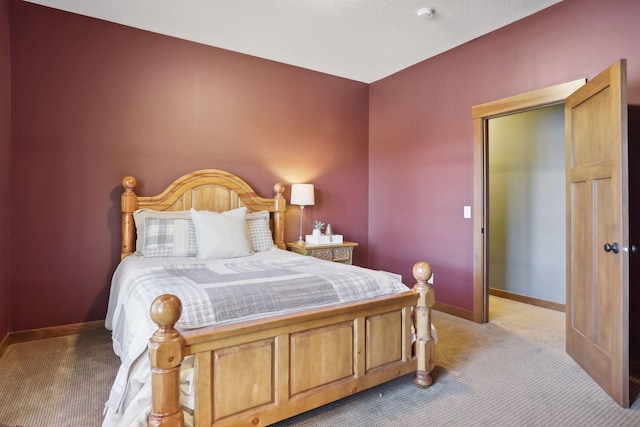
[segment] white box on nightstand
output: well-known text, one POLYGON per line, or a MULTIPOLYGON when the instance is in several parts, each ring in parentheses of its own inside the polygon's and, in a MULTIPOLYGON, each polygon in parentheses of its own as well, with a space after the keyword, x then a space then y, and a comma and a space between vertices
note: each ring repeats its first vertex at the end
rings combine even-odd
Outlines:
POLYGON ((343 243, 343 235, 333 234, 335 235, 319 235, 321 236, 307 235, 305 237, 305 242, 309 244, 339 244, 343 243))

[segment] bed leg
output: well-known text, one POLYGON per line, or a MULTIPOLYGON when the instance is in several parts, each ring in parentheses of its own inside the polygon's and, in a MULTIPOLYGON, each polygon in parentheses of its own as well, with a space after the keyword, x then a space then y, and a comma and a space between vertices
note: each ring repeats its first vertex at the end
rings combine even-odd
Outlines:
POLYGON ((432 384, 432 378, 430 374, 434 367, 435 355, 435 343, 431 333, 431 309, 435 302, 435 295, 433 290, 427 282, 431 276, 432 272, 429 262, 417 262, 413 268, 413 274, 417 282, 413 288, 418 295, 418 301, 414 311, 414 320, 416 331, 416 354, 418 365, 416 373, 414 377, 414 382, 418 387, 425 388, 432 384))
POLYGON ((177 296, 165 294, 155 299, 150 310, 152 320, 160 327, 150 339, 149 352, 152 371, 152 408, 148 420, 148 426, 184 426, 184 415, 179 401, 180 367, 184 357, 183 353, 184 339, 174 327, 181 314, 181 302, 177 296))

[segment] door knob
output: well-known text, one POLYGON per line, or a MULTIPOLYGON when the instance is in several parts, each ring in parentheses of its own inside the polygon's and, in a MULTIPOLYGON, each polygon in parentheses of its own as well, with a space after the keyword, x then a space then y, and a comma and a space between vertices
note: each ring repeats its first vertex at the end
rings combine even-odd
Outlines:
POLYGON ((619 253, 619 246, 617 242, 612 243, 614 244, 605 243, 604 246, 604 248, 605 252, 609 252, 612 251, 616 254, 619 253))
POLYGON ((634 254, 637 252, 637 248, 635 244, 631 244, 627 249, 627 247, 623 247, 622 249, 624 252, 628 252, 632 254, 634 254))

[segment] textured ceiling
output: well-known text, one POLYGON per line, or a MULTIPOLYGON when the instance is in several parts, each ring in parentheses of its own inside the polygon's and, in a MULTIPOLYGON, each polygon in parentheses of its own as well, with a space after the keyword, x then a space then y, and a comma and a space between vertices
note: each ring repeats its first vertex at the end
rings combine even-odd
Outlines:
POLYGON ((367 83, 373 82, 557 3, 562 0, 187 0, 27 0, 35 3, 133 27, 218 47, 367 83), (434 9, 435 13, 431 19, 417 17, 417 10, 426 7, 434 9))

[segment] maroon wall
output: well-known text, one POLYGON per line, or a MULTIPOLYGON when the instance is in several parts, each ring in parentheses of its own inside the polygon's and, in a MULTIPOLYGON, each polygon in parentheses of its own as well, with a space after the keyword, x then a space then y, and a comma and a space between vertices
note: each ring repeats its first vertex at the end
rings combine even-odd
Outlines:
MULTIPOLYGON (((640 51, 634 46, 640 37, 640 2, 629 0, 566 0, 551 8, 368 86, 326 75, 17 1, 10 3, 12 93, 12 137, 11 178, 13 183, 11 261, 11 331, 99 319, 104 317, 110 278, 118 259, 120 178, 130 173, 139 179, 141 195, 155 194, 174 178, 194 169, 212 167, 230 170, 247 179, 261 194, 270 194, 274 181, 316 183, 318 204, 305 210, 307 224, 315 218, 332 223, 334 230, 362 244, 355 252, 356 263, 401 273, 409 284, 413 262, 422 258, 433 263, 438 301, 471 311, 472 293, 472 222, 462 218, 462 207, 473 203, 471 107, 477 104, 585 77, 591 78, 619 58, 628 58, 629 103, 640 104, 640 51)), ((298 209, 289 210, 287 240, 298 235, 298 209)), ((0 54, 0 85, 6 84, 6 54, 0 54)), ((8 153, 6 137, 0 136, 0 153, 8 153)), ((7 293, 0 278, 0 309, 7 293)), ((8 189, 8 179, 0 179, 0 191, 8 189)), ((6 2, 0 15, 6 22, 6 2)))
MULTIPOLYGON (((354 253, 354 261, 362 265, 367 259, 368 168, 368 85, 22 2, 11 2, 13 88, 13 136, 12 179, 15 185, 12 208, 11 319, 12 331, 104 319, 111 276, 119 259, 120 183, 125 174, 138 178, 140 195, 155 195, 177 177, 199 168, 217 168, 231 171, 246 179, 260 194, 271 195, 274 183, 311 182, 316 185, 316 205, 305 209, 307 232, 313 218, 332 223, 335 231, 362 243, 354 253)), ((298 236, 298 208, 290 207, 286 235, 289 242, 298 236)))
POLYGON ((9 329, 9 295, 10 290, 9 281, 10 249, 10 201, 11 197, 10 184, 11 124, 11 97, 10 70, 11 66, 10 53, 10 33, 9 4, 8 0, 0 0, 0 203, 3 208, 0 211, 0 343, 5 338, 9 329))
POLYGON ((437 301, 472 311, 473 235, 472 219, 463 219, 463 206, 473 203, 473 141, 471 106, 581 78, 592 78, 620 58, 628 58, 629 103, 640 104, 640 24, 640 3, 636 0, 566 0, 527 18, 370 85, 369 262, 371 267, 396 271, 410 278, 412 261, 426 260, 432 263, 437 301))

